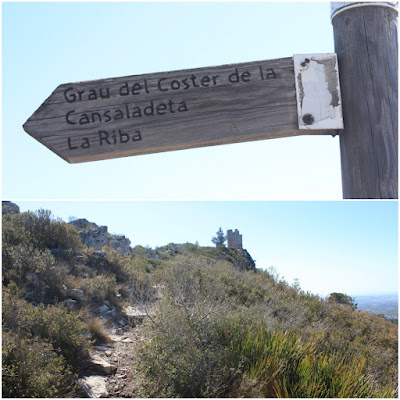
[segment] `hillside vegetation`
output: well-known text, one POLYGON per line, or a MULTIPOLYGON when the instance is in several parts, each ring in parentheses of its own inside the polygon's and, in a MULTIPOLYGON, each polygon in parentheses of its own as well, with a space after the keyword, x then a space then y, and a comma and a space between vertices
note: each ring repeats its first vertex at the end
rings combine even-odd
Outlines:
POLYGON ((155 249, 137 246, 125 255, 107 246, 100 251, 85 246, 76 227, 54 218, 49 211, 40 210, 35 213, 11 213, 3 215, 2 269, 3 363, 3 397, 74 397, 83 395, 76 382, 85 367, 92 347, 107 340, 107 326, 123 326, 125 306, 140 305, 147 311, 149 322, 143 329, 144 341, 138 352, 138 367, 142 376, 140 395, 144 397, 397 397, 397 325, 379 316, 356 310, 352 301, 340 305, 337 294, 326 300, 305 292, 297 285, 290 285, 273 274, 256 268, 250 255, 244 250, 230 250, 223 246, 203 247, 193 244, 171 244, 155 249))

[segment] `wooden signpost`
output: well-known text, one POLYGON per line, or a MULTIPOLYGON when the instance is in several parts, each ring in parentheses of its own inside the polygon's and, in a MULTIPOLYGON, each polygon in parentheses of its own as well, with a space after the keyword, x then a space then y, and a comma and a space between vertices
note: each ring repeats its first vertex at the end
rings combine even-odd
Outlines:
POLYGON ((334 29, 336 54, 295 55, 294 57, 214 67, 140 75, 60 85, 24 125, 25 131, 70 163, 82 162, 215 145, 310 134, 324 135, 340 133, 343 198, 398 198, 398 81, 397 4, 389 2, 332 2, 332 22, 334 29), (344 128, 342 114, 341 88, 343 92, 344 128), (343 81, 340 90, 338 68, 343 81))
POLYGON ((334 2, 332 6, 332 22, 334 31, 335 47, 339 61, 345 128, 340 136, 343 197, 363 199, 398 198, 398 77, 397 4, 388 2, 334 2))
POLYGON ((288 58, 196 69, 138 75, 93 81, 79 82, 60 85, 30 118, 24 125, 25 131, 70 163, 76 163, 189 148, 309 134, 334 134, 343 127, 337 61, 336 54, 315 54, 311 55, 298 55, 288 58))

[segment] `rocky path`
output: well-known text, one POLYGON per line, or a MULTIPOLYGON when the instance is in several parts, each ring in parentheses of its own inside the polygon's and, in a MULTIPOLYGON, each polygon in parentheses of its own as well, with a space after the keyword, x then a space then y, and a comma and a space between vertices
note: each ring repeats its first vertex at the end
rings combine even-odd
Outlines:
POLYGON ((107 344, 103 344, 99 346, 94 346, 90 353, 91 361, 84 375, 78 381, 79 385, 88 397, 100 398, 117 398, 121 397, 125 398, 140 397, 139 389, 142 378, 141 374, 137 368, 137 349, 144 339, 141 334, 143 327, 142 321, 146 324, 144 315, 140 316, 136 311, 136 323, 127 326, 123 328, 113 328, 108 331, 110 340, 107 344))

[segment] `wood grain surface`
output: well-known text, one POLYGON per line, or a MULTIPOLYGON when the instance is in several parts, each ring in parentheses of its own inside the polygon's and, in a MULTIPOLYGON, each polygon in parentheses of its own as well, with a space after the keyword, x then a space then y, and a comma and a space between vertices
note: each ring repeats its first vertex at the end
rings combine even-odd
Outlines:
POLYGON ((338 58, 343 107, 343 114, 345 129, 340 135, 343 198, 377 199, 398 197, 398 75, 397 11, 389 8, 370 5, 344 11, 333 19, 335 48, 338 58))
POLYGON ((303 131, 298 129, 297 110, 293 61, 292 57, 279 59, 186 70, 156 73, 65 84, 59 86, 24 125, 24 130, 69 163, 74 163, 223 144, 308 134, 332 134, 332 131, 303 131))

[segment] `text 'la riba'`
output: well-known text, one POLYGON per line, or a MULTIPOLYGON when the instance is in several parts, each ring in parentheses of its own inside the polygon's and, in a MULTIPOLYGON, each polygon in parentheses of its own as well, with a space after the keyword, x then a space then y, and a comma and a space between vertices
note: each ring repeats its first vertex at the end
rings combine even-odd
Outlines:
POLYGON ((137 130, 131 134, 127 133, 123 133, 120 129, 111 131, 99 130, 96 135, 92 138, 86 137, 78 138, 80 139, 68 137, 67 141, 69 150, 86 149, 92 146, 110 146, 122 144, 125 144, 129 142, 136 142, 142 140, 142 136, 140 130, 137 130))

